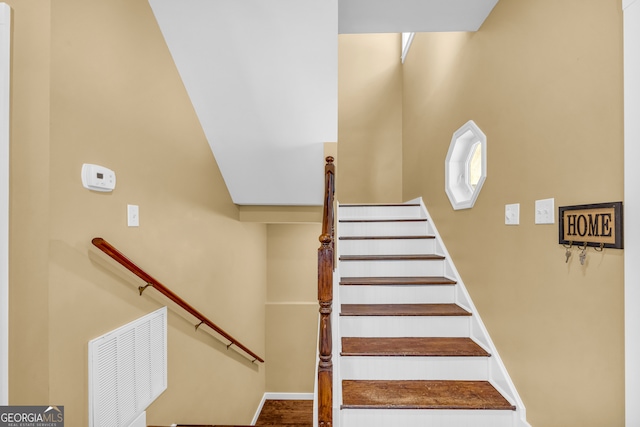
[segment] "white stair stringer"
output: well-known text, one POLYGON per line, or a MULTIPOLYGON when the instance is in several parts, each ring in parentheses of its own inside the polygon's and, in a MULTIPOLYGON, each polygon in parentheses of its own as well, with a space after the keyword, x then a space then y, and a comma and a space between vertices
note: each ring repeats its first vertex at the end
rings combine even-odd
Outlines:
POLYGON ((336 213, 338 220, 336 227, 336 258, 346 255, 410 255, 433 254, 444 256, 444 260, 397 261, 393 260, 339 261, 334 274, 333 330, 334 402, 333 425, 339 427, 391 426, 484 427, 530 427, 526 420, 525 408, 472 301, 422 200, 416 199, 403 205, 338 206, 336 213), (517 410, 401 409, 342 409, 342 380, 454 380, 489 381, 517 410), (340 356, 342 337, 469 337, 490 354, 490 357, 421 357, 340 356), (396 318, 384 316, 340 316, 341 304, 443 304, 454 303, 470 312, 471 316, 442 318, 438 316, 427 318, 410 317, 396 318), (442 276, 455 281, 456 285, 375 285, 340 286, 340 277, 397 277, 442 276), (389 240, 379 239, 380 236, 393 236, 399 239, 389 240))

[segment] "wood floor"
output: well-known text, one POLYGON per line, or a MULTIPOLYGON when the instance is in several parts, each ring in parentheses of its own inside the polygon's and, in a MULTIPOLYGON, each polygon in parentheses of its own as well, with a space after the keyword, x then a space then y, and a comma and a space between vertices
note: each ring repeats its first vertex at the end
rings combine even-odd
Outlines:
MULTIPOLYGON (((313 427, 313 400, 266 400, 264 404, 255 426, 288 427, 313 427)), ((191 424, 177 424, 177 427, 251 427, 253 426, 240 424, 230 425, 191 424)))
MULTIPOLYGON (((266 400, 255 426, 288 427, 313 427, 313 400, 266 400)), ((229 426, 216 425, 215 427, 249 427, 239 425, 229 426)), ((187 425, 178 424, 178 427, 187 427, 187 425)), ((188 426, 191 427, 213 427, 211 426, 188 426)))
POLYGON ((313 400, 266 400, 262 410, 256 423, 257 426, 276 426, 299 427, 311 427, 313 424, 313 400))

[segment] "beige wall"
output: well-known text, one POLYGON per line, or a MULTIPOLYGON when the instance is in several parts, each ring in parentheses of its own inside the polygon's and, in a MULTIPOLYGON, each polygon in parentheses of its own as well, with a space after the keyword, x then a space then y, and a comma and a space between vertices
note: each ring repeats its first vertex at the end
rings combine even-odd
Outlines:
POLYGON ((49 375, 48 297, 49 213, 49 140, 50 2, 45 0, 11 0, 7 2, 12 8, 11 128, 10 163, 10 296, 9 379, 11 404, 29 404, 48 401, 49 375))
POLYGON ((318 322, 317 281, 317 250, 320 245, 318 238, 321 232, 321 223, 313 224, 271 224, 267 225, 268 247, 268 258, 266 324, 266 343, 267 365, 266 388, 267 392, 286 392, 313 393, 314 388, 318 322))
MULTIPOLYGON (((80 0, 8 0, 13 10, 10 281, 10 404, 64 403, 69 427, 87 425, 87 341, 160 306, 154 298, 136 295, 136 282, 106 262, 88 243, 97 234, 107 239, 267 360, 266 365, 252 365, 203 333, 194 334, 192 324, 172 313, 169 319, 169 390, 149 409, 149 424, 249 422, 263 391, 309 391, 311 380, 294 372, 313 368, 306 355, 316 333, 315 254, 319 224, 273 225, 238 221, 239 213, 231 201, 146 0, 87 2, 80 0), (109 196, 82 189, 79 175, 82 162, 96 162, 116 170, 119 187, 109 196), (127 203, 140 205, 141 227, 127 229, 125 215, 127 203), (278 353, 289 346, 297 357, 285 362, 278 353), (313 252, 313 256, 284 251, 287 245, 313 252), (295 274, 283 275, 288 265, 296 265, 295 274)), ((621 13, 617 0, 594 2, 564 1, 521 2, 502 0, 478 34, 418 35, 403 70, 399 64, 400 40, 398 35, 340 36, 339 198, 343 202, 398 201, 423 196, 527 406, 530 421, 535 427, 623 425, 622 251, 589 252, 587 266, 580 266, 575 252, 569 265, 564 263, 564 249, 557 245, 555 226, 533 226, 533 200, 555 196, 557 206, 622 199, 622 122, 621 13), (488 136, 489 176, 474 210, 453 212, 444 192, 444 158, 453 130, 473 118, 488 136), (504 204, 520 202, 521 226, 503 226, 504 204)))
POLYGON ((339 89, 338 100, 339 115, 338 132, 338 159, 340 167, 337 173, 337 199, 343 203, 402 202, 402 79, 400 35, 340 35, 338 54, 339 89))
POLYGON ((619 0, 588 2, 576 0, 524 2, 501 0, 478 33, 418 34, 404 66, 403 145, 403 198, 423 197, 524 401, 532 426, 620 426, 624 424, 623 306, 622 250, 607 249, 601 254, 589 249, 586 266, 580 266, 577 250, 566 265, 563 247, 557 244, 557 225, 534 225, 534 200, 553 197, 557 206, 622 200, 623 195, 622 82, 622 14, 619 0), (472 118, 488 136, 488 177, 473 210, 453 211, 444 191, 444 160, 453 131, 472 118), (520 226, 504 226, 504 204, 520 203, 520 226))
MULTIPOLYGON (((231 200, 189 100, 146 0, 119 0, 107 2, 22 0, 9 2, 14 9, 13 121, 11 172, 11 280, 10 404, 38 404, 55 403, 64 405, 69 427, 87 424, 87 341, 159 307, 161 303, 149 295, 137 296, 137 280, 111 266, 90 244, 91 237, 100 236, 113 243, 133 260, 261 356, 265 355, 265 313, 267 254, 267 230, 264 224, 238 222, 238 210, 231 200), (113 169, 117 175, 117 187, 112 194, 100 194, 83 189, 79 180, 82 162, 98 163, 113 169), (126 227, 126 204, 137 204, 140 208, 140 228, 126 227)), ((194 332, 193 324, 172 312, 169 317, 169 389, 148 409, 149 424, 168 425, 175 422, 217 424, 249 423, 265 389, 265 365, 252 364, 203 332, 194 332)))

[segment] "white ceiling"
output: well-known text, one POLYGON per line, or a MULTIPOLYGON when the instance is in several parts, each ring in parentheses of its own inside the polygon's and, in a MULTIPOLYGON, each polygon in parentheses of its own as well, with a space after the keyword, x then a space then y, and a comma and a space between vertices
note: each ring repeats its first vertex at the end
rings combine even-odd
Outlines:
POLYGON ((428 32, 471 31, 477 31, 499 0, 339 0, 339 34, 367 33, 428 32))
POLYGON ((337 141, 337 63, 338 33, 457 31, 473 31, 478 29, 499 0, 338 0, 303 0, 148 0, 154 13, 234 202, 240 205, 321 205, 323 194, 323 143, 337 141))

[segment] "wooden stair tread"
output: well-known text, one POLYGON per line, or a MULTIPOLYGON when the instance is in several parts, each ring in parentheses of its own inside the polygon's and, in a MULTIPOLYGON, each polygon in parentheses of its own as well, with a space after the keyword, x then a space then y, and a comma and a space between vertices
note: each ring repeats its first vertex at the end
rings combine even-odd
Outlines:
POLYGON ((365 203, 361 204, 340 204, 339 207, 418 207, 421 205, 418 203, 374 203, 370 204, 365 203))
POLYGON ((338 221, 341 223, 375 223, 392 222, 390 223, 399 222, 427 222, 427 218, 364 218, 360 219, 342 219, 338 221))
POLYGON ((342 337, 342 356, 413 356, 436 357, 488 357, 491 355, 470 338, 410 337, 391 338, 368 337, 342 337))
POLYGON ((385 380, 343 380, 342 384, 343 394, 343 403, 342 408, 375 409, 434 409, 515 410, 515 406, 510 404, 488 381, 454 381, 432 380, 401 380, 397 381, 385 380))
POLYGON ((450 303, 445 303, 441 304, 342 304, 340 316, 471 316, 471 313, 456 304, 450 303))
POLYGON ((340 256, 339 260, 342 261, 402 261, 439 260, 443 260, 446 258, 442 255, 430 254, 404 254, 402 255, 344 255, 340 256))
POLYGON ((411 235, 407 236, 345 236, 339 237, 339 240, 407 240, 430 239, 435 239, 435 235, 411 235))
POLYGON ((456 281, 444 277, 426 276, 421 277, 341 277, 340 281, 340 285, 400 285, 398 286, 407 285, 455 285, 456 281))

